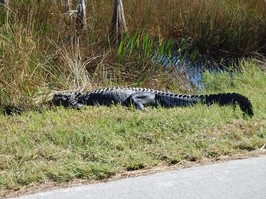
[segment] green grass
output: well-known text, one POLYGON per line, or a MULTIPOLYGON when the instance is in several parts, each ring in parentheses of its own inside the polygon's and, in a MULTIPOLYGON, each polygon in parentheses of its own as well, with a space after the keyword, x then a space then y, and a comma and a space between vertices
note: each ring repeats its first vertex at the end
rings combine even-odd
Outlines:
POLYGON ((265 96, 266 80, 265 71, 259 70, 257 65, 249 60, 242 63, 242 73, 236 74, 232 80, 228 74, 217 76, 208 74, 204 76, 207 87, 204 93, 215 92, 228 92, 233 91, 241 93, 249 97, 254 107, 255 116, 251 119, 243 116, 239 108, 234 111, 232 107, 220 107, 215 105, 208 108, 200 104, 194 107, 166 109, 162 108, 157 109, 149 108, 143 112, 119 106, 111 107, 87 107, 81 111, 59 108, 46 110, 42 113, 34 112, 28 112, 20 116, 9 117, 0 115, 0 153, 1 157, 0 166, 0 191, 1 195, 13 192, 29 186, 37 186, 41 184, 62 183, 80 179, 91 181, 109 178, 118 173, 129 171, 176 164, 184 160, 191 161, 200 161, 205 158, 214 159, 221 156, 239 154, 260 149, 266 142, 266 109, 265 96))
MULTIPOLYGON (((0 6, 0 109, 5 105, 12 104, 32 109, 43 103, 41 98, 54 90, 69 89, 81 89, 90 90, 96 87, 119 85, 139 86, 176 91, 182 91, 183 82, 180 75, 176 75, 175 71, 167 71, 161 66, 152 64, 152 53, 171 55, 173 49, 185 53, 191 53, 192 60, 204 55, 226 58, 234 56, 241 57, 260 53, 265 56, 266 9, 264 0, 259 0, 255 3, 248 0, 194 0, 190 1, 176 0, 123 0, 129 32, 117 49, 110 46, 109 30, 112 13, 112 1, 100 0, 88 1, 88 29, 78 37, 75 30, 75 20, 64 13, 62 5, 52 3, 56 1, 15 0, 10 3, 10 11, 0 6)), ((93 180, 105 179, 122 172, 178 163, 183 160, 200 161, 204 158, 215 158, 220 156, 237 154, 258 149, 266 143, 266 105, 265 100, 266 92, 265 59, 260 70, 255 61, 244 61, 238 66, 231 66, 242 72, 231 78, 227 72, 221 75, 204 74, 204 79, 207 86, 203 93, 238 92, 247 96, 253 104, 255 117, 251 119, 243 117, 239 109, 234 112, 232 107, 223 107, 213 106, 209 108, 199 105, 193 108, 155 109, 149 108, 143 112, 123 107, 88 107, 81 111, 44 108, 42 113, 30 111, 18 116, 8 117, 0 114, 0 195, 29 187, 47 183, 65 183, 76 179, 93 180)))

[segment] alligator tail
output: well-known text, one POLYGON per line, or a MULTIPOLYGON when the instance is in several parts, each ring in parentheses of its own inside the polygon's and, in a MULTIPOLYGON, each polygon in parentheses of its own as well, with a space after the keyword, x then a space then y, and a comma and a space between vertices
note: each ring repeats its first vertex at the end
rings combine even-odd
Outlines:
POLYGON ((246 97, 240 94, 236 93, 224 93, 220 94, 216 94, 206 95, 205 98, 205 103, 209 105, 213 104, 214 103, 218 103, 218 104, 223 106, 224 105, 231 104, 235 105, 238 104, 243 112, 247 114, 251 117, 254 115, 252 105, 249 99, 246 97))

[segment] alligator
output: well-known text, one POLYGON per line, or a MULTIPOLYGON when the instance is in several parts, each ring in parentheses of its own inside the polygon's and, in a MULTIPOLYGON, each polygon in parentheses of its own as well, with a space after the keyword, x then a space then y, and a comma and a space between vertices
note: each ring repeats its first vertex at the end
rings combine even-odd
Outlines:
POLYGON ((78 92, 58 93, 53 96, 51 103, 55 106, 61 106, 74 108, 79 109, 86 105, 104 105, 108 106, 118 104, 129 107, 129 106, 133 106, 139 110, 144 110, 144 106, 163 107, 177 107, 190 106, 199 103, 210 105, 216 103, 222 106, 230 104, 234 105, 234 108, 238 104, 243 113, 251 117, 254 115, 253 110, 251 103, 248 98, 240 94, 236 93, 222 93, 206 95, 185 95, 144 88, 118 87, 113 87, 111 88, 103 88, 86 93, 78 92))

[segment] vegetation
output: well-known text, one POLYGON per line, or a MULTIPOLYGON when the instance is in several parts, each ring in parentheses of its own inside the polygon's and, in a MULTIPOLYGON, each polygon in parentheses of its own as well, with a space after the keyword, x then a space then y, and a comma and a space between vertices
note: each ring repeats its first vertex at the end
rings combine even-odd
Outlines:
POLYGON ((165 109, 161 108, 157 109, 150 108, 143 112, 128 108, 118 106, 110 108, 106 107, 88 107, 80 111, 58 108, 46 110, 41 114, 37 112, 29 112, 19 116, 8 117, 1 115, 0 120, 0 152, 1 156, 0 167, 0 192, 3 196, 7 192, 18 190, 26 186, 35 186, 42 183, 48 184, 53 182, 60 183, 81 179, 90 181, 109 178, 118 173, 164 165, 170 165, 185 161, 200 161, 205 158, 215 159, 221 156, 245 153, 249 151, 259 150, 266 142, 266 105, 265 101, 266 85, 266 78, 265 73, 258 69, 257 65, 251 62, 244 62, 243 67, 243 73, 235 75, 233 79, 227 73, 218 76, 211 74, 206 74, 205 80, 207 87, 205 93, 214 92, 226 92, 237 91, 243 93, 251 99, 256 115, 251 119, 242 117, 242 113, 238 108, 234 111, 232 107, 220 107, 214 105, 207 109, 203 104, 195 107, 165 109))
MULTIPOLYGON (((65 89, 81 89, 90 90, 95 87, 119 85, 138 86, 160 89, 167 89, 178 92, 183 90, 181 78, 174 70, 167 70, 152 61, 153 55, 162 53, 171 56, 174 51, 190 55, 193 60, 203 56, 213 57, 217 60, 228 57, 244 57, 252 55, 266 55, 266 6, 264 0, 259 0, 255 3, 249 0, 193 0, 189 1, 175 0, 123 0, 129 31, 117 49, 110 46, 109 30, 112 13, 112 1, 100 0, 88 0, 88 30, 81 33, 75 32, 75 21, 69 13, 63 13, 63 7, 51 0, 13 0, 10 11, 0 6, 0 107, 11 104, 33 109, 54 90, 65 89)), ((235 112, 232 107, 219 107, 214 105, 209 108, 201 105, 192 108, 156 109, 149 108, 143 112, 123 107, 87 107, 80 111, 57 108, 44 109, 41 114, 36 111, 28 111, 19 116, 5 116, 0 113, 0 196, 31 186, 47 183, 62 183, 78 179, 91 180, 105 179, 122 172, 149 168, 162 165, 170 165, 185 161, 200 161, 205 158, 215 159, 223 155, 239 154, 260 149, 266 142, 266 105, 265 100, 266 88, 265 59, 259 62, 254 59, 239 59, 240 63, 231 67, 236 70, 233 79, 227 71, 218 75, 205 72, 204 77, 206 88, 202 93, 237 92, 249 97, 254 107, 255 116, 251 119, 243 117, 239 108, 235 112)))
POLYGON ((248 0, 227 0, 223 1, 217 0, 194 0, 190 1, 176 0, 145 0, 123 1, 129 32, 118 51, 110 46, 109 31, 112 13, 112 1, 98 0, 88 1, 88 30, 79 34, 79 43, 75 25, 74 14, 65 13, 62 5, 51 0, 44 1, 26 0, 15 0, 10 3, 11 10, 7 11, 4 7, 0 7, 0 89, 0 104, 19 104, 23 106, 33 106, 35 102, 33 99, 52 90, 79 88, 84 87, 89 90, 94 86, 117 85, 144 85, 150 87, 172 89, 178 81, 174 75, 165 74, 160 66, 152 64, 151 53, 155 50, 169 54, 174 50, 185 53, 190 53, 192 59, 205 55, 226 57, 236 55, 242 57, 257 52, 265 55, 266 15, 265 0, 259 0, 255 3, 248 0), (131 51, 125 55, 125 48, 131 51))

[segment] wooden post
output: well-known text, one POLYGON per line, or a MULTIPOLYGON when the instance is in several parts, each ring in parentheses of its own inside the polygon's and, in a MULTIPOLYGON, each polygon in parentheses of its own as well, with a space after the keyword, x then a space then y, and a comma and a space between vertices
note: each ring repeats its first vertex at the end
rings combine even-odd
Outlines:
POLYGON ((76 29, 79 30, 85 30, 87 28, 86 13, 86 5, 85 0, 78 0, 77 12, 78 12, 76 23, 76 29))
POLYGON ((9 6, 9 0, 0 0, 0 4, 2 4, 7 7, 9 6))
POLYGON ((0 6, 3 6, 5 8, 6 12, 6 22, 10 21, 9 20, 10 13, 9 0, 0 0, 0 6))
POLYGON ((71 8, 72 0, 65 0, 65 12, 67 12, 71 10, 71 8))
POLYGON ((119 44, 121 41, 124 34, 127 30, 126 21, 125 21, 123 5, 122 0, 114 0, 114 7, 112 20, 111 35, 113 41, 115 45, 119 44))

